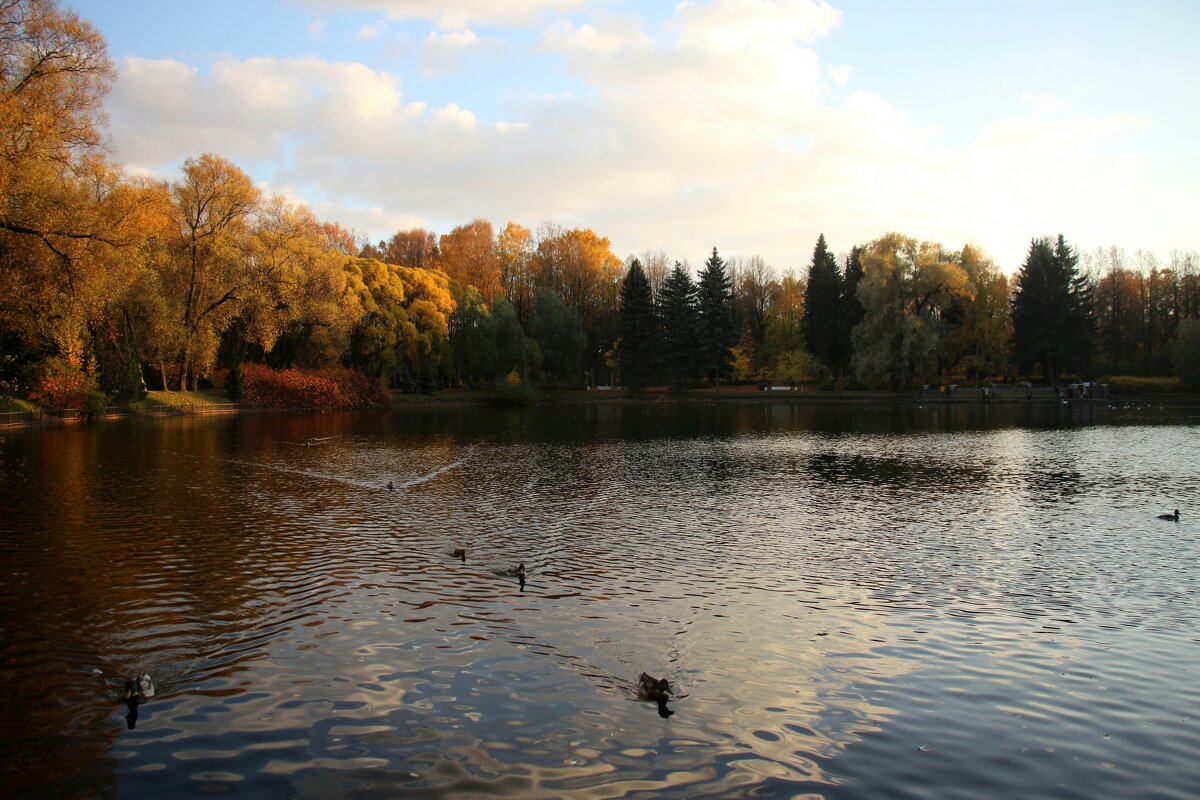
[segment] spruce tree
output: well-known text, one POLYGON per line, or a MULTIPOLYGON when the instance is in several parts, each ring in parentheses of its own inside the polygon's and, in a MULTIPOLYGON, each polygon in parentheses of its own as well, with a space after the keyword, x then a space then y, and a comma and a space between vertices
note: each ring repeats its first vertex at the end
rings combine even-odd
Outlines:
POLYGON ((695 382, 698 371, 696 344, 698 335, 697 289, 689 273, 677 262, 664 283, 660 295, 659 313, 662 327, 662 344, 661 353, 663 370, 672 387, 677 390, 683 390, 695 382))
POLYGON ((724 263, 715 247, 699 276, 697 293, 698 315, 699 352, 702 369, 712 377, 714 390, 719 390, 721 376, 729 374, 732 363, 731 349, 736 342, 737 333, 734 323, 731 304, 731 282, 726 272, 724 263))
POLYGON ((841 300, 841 277, 836 260, 827 247, 822 233, 816 244, 810 265, 805 293, 805 307, 802 322, 802 331, 809 351, 835 375, 839 375, 839 308, 841 300))
POLYGON ((1033 239, 1026 259, 1015 279, 1016 289, 1012 301, 1013 347, 1015 360, 1021 368, 1027 370, 1035 364, 1041 364, 1045 379, 1056 388, 1062 371, 1088 368, 1094 342, 1095 328, 1090 284, 1077 268, 1078 258, 1060 235, 1054 244, 1048 238, 1033 239))
POLYGON ((837 374, 848 374, 854 353, 852 332, 862 320, 865 315, 865 310, 858 297, 858 288, 864 274, 862 262, 863 246, 854 246, 846 259, 840 287, 838 322, 838 367, 837 374))
POLYGON ((625 386, 638 392, 650 384, 654 376, 658 342, 658 328, 650 284, 639 261, 634 259, 621 285, 619 318, 620 342, 618 352, 622 381, 625 386))

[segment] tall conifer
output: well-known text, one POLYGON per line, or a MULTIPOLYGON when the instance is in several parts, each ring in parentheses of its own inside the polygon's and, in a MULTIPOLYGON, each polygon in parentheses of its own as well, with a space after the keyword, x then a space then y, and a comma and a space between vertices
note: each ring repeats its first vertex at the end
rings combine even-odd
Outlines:
POLYGON ((732 361, 731 349, 736 343, 737 332, 733 321, 731 298, 731 282, 725 269, 725 265, 715 247, 699 276, 697 297, 698 303, 698 317, 699 347, 702 369, 712 377, 714 389, 719 389, 720 377, 730 372, 732 361))
POLYGON ((698 363, 696 346, 698 333, 698 314, 696 294, 696 287, 689 273, 677 261, 661 289, 659 312, 662 324, 663 340, 661 353, 664 372, 672 387, 678 390, 686 388, 695 382, 698 371, 698 363))
POLYGON ((841 277, 836 260, 827 247, 823 234, 821 234, 814 249, 805 290, 805 305, 802 327, 808 350, 834 373, 839 374, 839 309, 841 298, 841 277))
POLYGON ((1045 379, 1057 388, 1060 375, 1067 370, 1084 369, 1088 367, 1094 342, 1095 328, 1090 283, 1077 269, 1078 259, 1061 234, 1053 244, 1049 238, 1033 239, 1026 259, 1015 279, 1016 287, 1012 303, 1013 341, 1014 355, 1019 366, 1027 370, 1035 363, 1041 365, 1045 379))
POLYGON ((650 384, 655 374, 658 339, 657 320, 653 304, 651 287, 639 260, 634 259, 621 285, 619 318, 620 322, 620 341, 618 353, 622 381, 625 386, 635 391, 641 390, 650 384))

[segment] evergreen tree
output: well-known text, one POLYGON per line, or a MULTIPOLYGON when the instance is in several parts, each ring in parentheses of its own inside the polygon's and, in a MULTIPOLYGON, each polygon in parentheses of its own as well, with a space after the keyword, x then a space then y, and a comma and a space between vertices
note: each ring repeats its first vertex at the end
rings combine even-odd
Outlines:
POLYGON ((846 259, 840 287, 840 296, 838 322, 838 340, 837 353, 838 363, 837 374, 847 374, 854 354, 852 331, 863 319, 866 312, 858 297, 858 289, 864 274, 862 261, 863 247, 855 245, 846 259))
POLYGON ((805 293, 805 304, 802 329, 809 351, 829 368, 835 376, 840 374, 839 327, 842 280, 835 257, 828 250, 822 233, 816 244, 809 270, 805 293))
POLYGON ((689 273, 677 261, 661 290, 659 311, 662 327, 662 365, 666 376, 674 389, 683 390, 695 382, 698 371, 696 346, 698 331, 697 289, 689 273))
POLYGON ((733 319, 731 303, 731 282, 726 272, 724 263, 715 247, 699 276, 697 293, 698 315, 699 352, 702 369, 712 377, 714 390, 719 390, 720 377, 729 373, 732 363, 731 349, 736 342, 737 334, 733 319))
POLYGON ((417 382, 412 373, 409 367, 407 359, 402 359, 400 364, 401 370, 399 385, 401 390, 405 394, 415 394, 418 390, 417 382))
POLYGON ((1045 379, 1057 388, 1060 374, 1065 370, 1086 369, 1089 365, 1095 334, 1091 287, 1087 278, 1077 270, 1078 258, 1060 235, 1055 243, 1045 238, 1032 240, 1027 257, 1016 277, 1016 288, 1012 303, 1013 343, 1015 360, 1024 370, 1036 363, 1041 364, 1045 379))
POLYGON ((650 284, 639 261, 634 259, 621 285, 619 318, 620 342, 618 353, 622 380, 625 386, 636 391, 643 389, 650 384, 655 374, 655 363, 658 341, 658 328, 650 284))
POLYGON ((435 366, 432 358, 427 356, 422 358, 420 370, 420 390, 422 394, 430 395, 436 393, 438 389, 438 385, 435 366))
POLYGON ((538 289, 534 296, 531 320, 531 335, 541 350, 543 368, 549 382, 556 385, 569 385, 577 383, 580 379, 582 358, 585 341, 581 317, 576 311, 569 309, 561 298, 554 292, 548 289, 538 289))

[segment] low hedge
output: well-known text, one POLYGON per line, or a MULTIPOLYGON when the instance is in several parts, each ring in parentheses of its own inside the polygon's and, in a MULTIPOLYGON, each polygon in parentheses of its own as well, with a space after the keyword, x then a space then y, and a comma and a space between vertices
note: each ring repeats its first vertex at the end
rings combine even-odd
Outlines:
POLYGON ((367 407, 389 403, 391 398, 380 382, 354 370, 337 368, 308 371, 289 369, 276 371, 263 364, 242 364, 242 371, 244 400, 248 402, 271 408, 294 408, 324 410, 367 407))
POLYGON ((1116 395, 1148 395, 1175 394, 1185 392, 1186 388, 1178 378, 1172 377, 1145 377, 1116 375, 1118 376, 1106 376, 1099 379, 1098 383, 1108 384, 1110 393, 1116 395))

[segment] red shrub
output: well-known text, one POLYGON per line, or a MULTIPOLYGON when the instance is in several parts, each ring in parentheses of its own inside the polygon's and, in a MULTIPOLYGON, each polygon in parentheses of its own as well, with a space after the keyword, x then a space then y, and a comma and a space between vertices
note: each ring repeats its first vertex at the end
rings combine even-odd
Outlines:
POLYGON ((310 372, 291 369, 275 371, 265 365, 247 363, 242 366, 245 401, 275 408, 297 408, 323 410, 369 406, 388 402, 391 398, 379 382, 355 371, 344 369, 328 369, 310 372))
POLYGON ((97 384, 93 377, 57 358, 49 358, 40 364, 34 388, 29 394, 30 399, 45 408, 55 409, 70 408, 81 408, 88 394, 97 390, 97 384))

